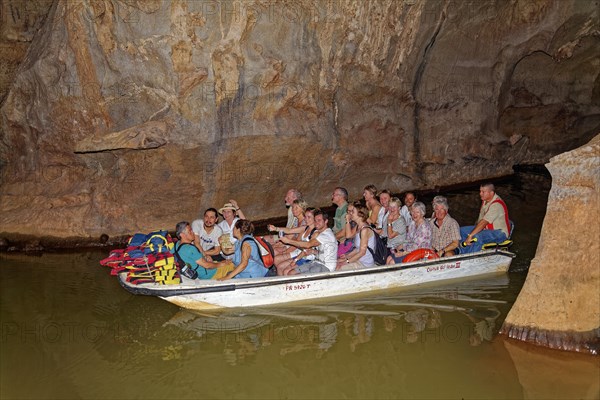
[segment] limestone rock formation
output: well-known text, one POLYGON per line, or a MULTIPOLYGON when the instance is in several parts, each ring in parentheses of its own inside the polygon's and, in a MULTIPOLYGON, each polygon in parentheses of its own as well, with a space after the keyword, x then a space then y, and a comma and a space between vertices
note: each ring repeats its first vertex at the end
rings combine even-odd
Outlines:
POLYGON ((44 0, 32 0, 28 1, 14 0, 5 0, 0 5, 0 105, 7 96, 11 84, 15 77, 19 65, 24 58, 28 48, 35 34, 41 28, 52 2, 44 0))
POLYGON ((2 45, 29 46, 17 72, 12 66, 4 76, 12 82, 9 90, 1 86, 0 231, 6 237, 16 234, 93 237, 174 226, 175 221, 194 218, 204 209, 236 198, 252 220, 282 214, 281 200, 287 187, 299 187, 312 205, 326 205, 331 188, 342 183, 355 199, 368 182, 396 190, 434 187, 509 174, 515 164, 540 162, 590 140, 600 124, 600 43, 597 1, 579 0, 510 1, 330 0, 267 1, 261 0, 164 0, 55 0, 45 12, 48 2, 3 1, 2 45), (19 19, 26 4, 38 4, 30 23, 19 19))
POLYGON ((526 281, 515 303, 504 322, 501 332, 511 337, 553 348, 598 354, 600 350, 600 227, 598 223, 600 219, 600 134, 589 143, 577 149, 552 158, 547 165, 553 179, 553 183, 536 255, 531 264, 526 281))

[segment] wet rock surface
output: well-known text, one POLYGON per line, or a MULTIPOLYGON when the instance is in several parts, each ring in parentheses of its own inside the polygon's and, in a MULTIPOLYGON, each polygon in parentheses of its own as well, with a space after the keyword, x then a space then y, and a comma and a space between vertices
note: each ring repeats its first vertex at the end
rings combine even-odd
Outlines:
POLYGON ((396 191, 431 188, 510 174, 514 165, 545 162, 552 156, 585 143, 598 131, 600 111, 598 1, 435 2, 406 0, 265 2, 261 1, 90 1, 21 2, 3 1, 2 45, 13 53, 11 68, 1 86, 0 203, 0 233, 9 238, 16 235, 92 238, 119 236, 173 226, 175 221, 194 219, 206 208, 237 199, 252 220, 280 215, 286 188, 299 187, 311 204, 327 204, 332 187, 343 184, 356 199, 368 182, 396 191), (27 15, 31 23, 11 15, 27 15))

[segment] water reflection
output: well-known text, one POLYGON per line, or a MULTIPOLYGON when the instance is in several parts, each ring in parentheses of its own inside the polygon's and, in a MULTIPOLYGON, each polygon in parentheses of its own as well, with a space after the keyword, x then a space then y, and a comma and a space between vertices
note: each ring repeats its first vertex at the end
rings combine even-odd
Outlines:
POLYGON ((531 399, 600 399, 600 357, 573 357, 570 353, 558 351, 542 351, 536 346, 514 340, 505 340, 503 344, 514 363, 520 384, 524 387, 524 397, 531 399))
POLYGON ((449 287, 391 293, 381 296, 334 302, 328 304, 301 306, 273 309, 264 308, 208 314, 184 310, 178 311, 162 325, 177 328, 177 337, 220 345, 225 361, 232 365, 243 363, 255 353, 275 345, 281 357, 301 352, 313 354, 315 358, 320 358, 336 345, 353 352, 370 341, 379 332, 399 338, 399 342, 408 345, 425 343, 429 341, 450 343, 467 342, 472 346, 480 345, 485 341, 491 341, 497 331, 497 319, 502 314, 496 305, 505 305, 506 301, 489 299, 508 287, 509 283, 508 277, 504 275, 484 280, 465 282, 449 287))
POLYGON ((496 325, 496 320, 501 313, 495 308, 489 308, 484 310, 472 310, 465 315, 474 323, 474 329, 469 339, 471 345, 476 346, 481 344, 484 340, 491 341, 494 335, 499 329, 496 325))

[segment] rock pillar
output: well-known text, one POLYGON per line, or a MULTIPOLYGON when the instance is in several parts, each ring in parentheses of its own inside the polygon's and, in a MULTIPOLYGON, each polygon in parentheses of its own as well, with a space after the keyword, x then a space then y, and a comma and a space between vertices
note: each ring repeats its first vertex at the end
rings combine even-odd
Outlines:
POLYGON ((536 254, 521 292, 502 326, 501 333, 510 337, 552 348, 597 354, 600 347, 600 134, 587 144, 572 151, 553 157, 547 165, 552 176, 553 182, 548 201, 548 206, 536 254))

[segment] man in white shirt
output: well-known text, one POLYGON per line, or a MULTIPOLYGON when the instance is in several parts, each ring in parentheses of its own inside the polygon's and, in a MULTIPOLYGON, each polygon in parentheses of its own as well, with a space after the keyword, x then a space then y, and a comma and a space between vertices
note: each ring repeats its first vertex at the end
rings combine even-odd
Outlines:
POLYGON ((337 251, 338 243, 334 233, 328 226, 328 214, 318 209, 314 213, 316 232, 308 242, 294 240, 284 237, 280 239, 283 243, 295 246, 301 249, 307 249, 306 252, 316 254, 316 257, 314 261, 301 265, 289 271, 288 275, 300 274, 335 271, 337 260, 337 251))
POLYGON ((195 245, 208 260, 219 261, 224 259, 220 255, 220 250, 219 238, 222 234, 221 228, 216 225, 218 217, 218 213, 216 209, 212 208, 208 208, 204 213, 203 219, 199 219, 192 222, 192 227, 195 237, 195 245))

